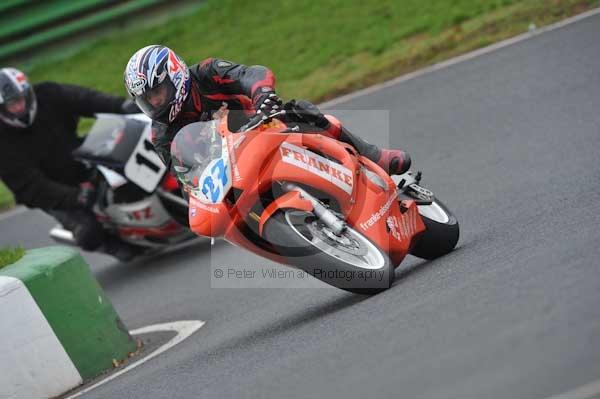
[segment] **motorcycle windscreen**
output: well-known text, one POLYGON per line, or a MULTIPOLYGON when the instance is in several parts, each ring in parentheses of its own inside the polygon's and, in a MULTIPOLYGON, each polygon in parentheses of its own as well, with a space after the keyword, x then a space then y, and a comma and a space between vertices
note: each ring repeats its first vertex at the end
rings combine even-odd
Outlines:
POLYGON ((148 124, 141 121, 127 118, 121 115, 105 114, 98 114, 95 122, 81 146, 72 152, 75 159, 82 160, 95 164, 99 164, 118 169, 122 169, 126 163, 139 140, 139 139, 148 124))
POLYGON ((218 121, 214 120, 205 122, 197 122, 185 126, 177 133, 171 145, 172 167, 174 173, 183 186, 185 191, 204 203, 211 204, 220 203, 232 187, 231 170, 226 142, 217 131, 218 121))

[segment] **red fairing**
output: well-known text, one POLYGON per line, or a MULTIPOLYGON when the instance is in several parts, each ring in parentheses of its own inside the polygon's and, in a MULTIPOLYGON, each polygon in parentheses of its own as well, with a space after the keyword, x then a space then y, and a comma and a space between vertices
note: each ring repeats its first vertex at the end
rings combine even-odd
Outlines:
MULTIPOLYGON (((394 266, 398 265, 409 251, 415 239, 425 228, 413 201, 404 201, 401 210, 394 181, 377 164, 359 155, 348 145, 320 134, 305 134, 285 132, 285 123, 275 120, 243 134, 234 134, 228 129, 226 110, 219 121, 218 132, 227 143, 232 171, 232 189, 237 189, 238 195, 234 201, 227 197, 219 203, 205 203, 190 195, 189 223, 192 231, 203 236, 222 237, 259 255, 271 258, 260 246, 254 245, 238 228, 243 225, 258 222, 258 231, 261 235, 263 226, 278 209, 290 208, 308 210, 313 206, 310 202, 302 199, 297 193, 287 193, 271 202, 260 214, 254 213, 261 194, 272 189, 276 182, 295 182, 329 195, 340 205, 340 210, 349 224, 389 255, 394 266), (378 176, 383 185, 366 176, 365 168, 378 176)), ((330 119, 332 126, 339 126, 335 119, 330 119)))

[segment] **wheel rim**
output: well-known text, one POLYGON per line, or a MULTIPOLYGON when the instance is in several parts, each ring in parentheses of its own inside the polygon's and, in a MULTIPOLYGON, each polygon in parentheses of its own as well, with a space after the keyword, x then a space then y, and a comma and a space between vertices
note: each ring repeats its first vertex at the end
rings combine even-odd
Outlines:
POLYGON ((442 224, 446 224, 449 222, 450 218, 446 211, 434 200, 431 205, 419 205, 418 208, 419 214, 427 218, 442 224))
POLYGON ((285 211, 285 220, 295 233, 308 243, 322 251, 324 253, 343 262, 359 268, 372 270, 380 268, 384 266, 385 262, 384 258, 380 251, 365 237, 360 234, 350 227, 347 227, 341 236, 337 236, 323 224, 311 213, 300 211, 285 211))

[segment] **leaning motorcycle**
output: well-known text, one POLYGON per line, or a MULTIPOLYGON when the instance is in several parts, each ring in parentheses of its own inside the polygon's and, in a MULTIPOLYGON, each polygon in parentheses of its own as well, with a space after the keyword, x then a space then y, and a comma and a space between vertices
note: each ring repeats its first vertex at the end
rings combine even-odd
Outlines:
POLYGON ((452 213, 431 191, 420 186, 420 174, 406 173, 393 179, 375 163, 357 153, 353 147, 320 134, 293 133, 280 119, 284 111, 275 114, 267 121, 255 118, 236 133, 228 129, 228 112, 224 110, 218 119, 186 125, 177 133, 171 147, 174 171, 189 197, 189 223, 192 231, 202 236, 219 237, 268 259, 298 268, 331 285, 354 293, 373 294, 389 288, 394 280, 394 270, 408 253, 426 259, 436 258, 453 250, 459 238, 459 225, 452 213))
MULTIPOLYGON (((166 167, 155 152, 150 140, 151 128, 151 120, 142 114, 132 115, 98 114, 95 122, 82 145, 73 152, 74 158, 83 162, 96 171, 94 184, 98 194, 93 210, 107 232, 118 237, 122 240, 139 248, 141 253, 158 251, 197 237, 187 228, 188 216, 187 201, 183 199, 176 179, 168 173, 166 167)), ((50 230, 50 236, 58 242, 75 245, 73 233, 60 224, 50 230)))

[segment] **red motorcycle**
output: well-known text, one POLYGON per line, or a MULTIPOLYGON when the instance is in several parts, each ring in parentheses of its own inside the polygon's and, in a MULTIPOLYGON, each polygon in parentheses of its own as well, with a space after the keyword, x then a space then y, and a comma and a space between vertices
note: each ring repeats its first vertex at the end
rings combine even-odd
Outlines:
POLYGON ((280 119, 284 111, 275 114, 267 121, 254 119, 236 133, 228 129, 228 112, 224 111, 216 120, 188 124, 178 132, 171 146, 174 171, 189 196, 189 225, 196 234, 209 237, 222 237, 234 244, 271 260, 300 268, 316 278, 339 288, 356 293, 371 294, 390 288, 394 280, 394 270, 409 253, 421 258, 432 259, 452 251, 458 241, 459 227, 456 219, 443 203, 428 190, 419 185, 420 173, 414 176, 409 172, 393 179, 375 163, 357 153, 353 147, 320 134, 293 133, 280 119))

